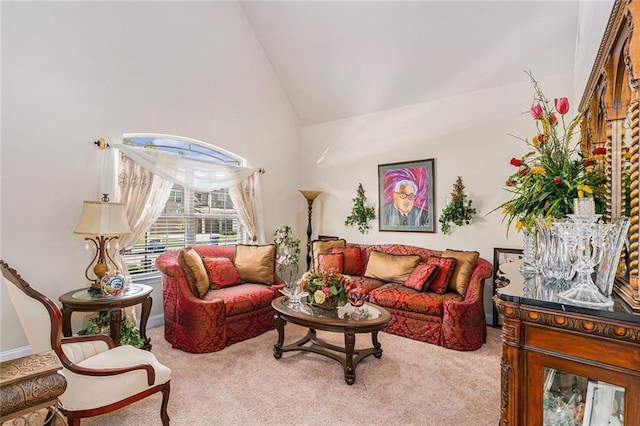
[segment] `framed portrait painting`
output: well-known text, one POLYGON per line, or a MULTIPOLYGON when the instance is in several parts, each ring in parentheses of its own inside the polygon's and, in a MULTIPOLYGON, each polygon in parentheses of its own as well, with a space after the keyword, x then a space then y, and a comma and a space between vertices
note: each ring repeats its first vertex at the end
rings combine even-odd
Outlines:
POLYGON ((435 232, 434 218, 435 214, 434 194, 435 182, 434 158, 422 160, 378 165, 379 194, 379 231, 416 232, 435 232))

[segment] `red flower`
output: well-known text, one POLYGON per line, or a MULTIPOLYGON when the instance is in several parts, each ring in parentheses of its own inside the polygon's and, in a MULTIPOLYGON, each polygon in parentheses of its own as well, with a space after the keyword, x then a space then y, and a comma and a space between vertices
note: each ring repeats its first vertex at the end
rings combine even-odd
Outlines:
POLYGON ((625 145, 622 149, 622 152, 626 154, 627 153, 629 152, 629 148, 626 146, 625 145))
POLYGON ((554 99, 554 102, 556 110, 559 114, 563 115, 567 113, 569 109, 569 102, 567 98, 566 97, 562 97, 558 99, 554 99))
POLYGON ((545 138, 545 135, 543 134, 539 134, 537 137, 539 143, 540 143, 544 142, 545 138))
POLYGON ((594 163, 594 161, 590 160, 585 160, 583 163, 585 167, 588 167, 593 165, 594 163))
POLYGON ((518 167, 521 165, 521 161, 518 159, 514 157, 513 157, 510 162, 511 165, 518 167))
POLYGON ((593 155, 602 155, 606 154, 606 148, 602 147, 598 148, 597 148, 593 151, 593 155))
POLYGON ((531 107, 530 112, 531 116, 535 119, 540 119, 543 113, 543 109, 540 103, 539 103, 536 105, 531 107))
POLYGON ((560 184, 562 180, 561 177, 557 176, 555 176, 553 180, 556 185, 559 185, 560 184))
POLYGON ((528 174, 529 171, 528 168, 524 168, 520 170, 520 174, 524 176, 524 175, 528 174))
POLYGON ((555 114, 554 113, 550 113, 549 116, 549 123, 553 126, 555 126, 558 122, 558 120, 555 114))

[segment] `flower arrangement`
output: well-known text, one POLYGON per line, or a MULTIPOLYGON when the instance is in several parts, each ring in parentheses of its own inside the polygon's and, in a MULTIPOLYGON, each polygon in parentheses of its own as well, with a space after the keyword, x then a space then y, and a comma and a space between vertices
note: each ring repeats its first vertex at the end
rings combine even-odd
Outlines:
POLYGON ((369 222, 376 218, 374 206, 366 206, 367 199, 362 184, 360 183, 357 189, 357 196, 352 200, 353 204, 351 213, 347 218, 345 222, 345 226, 357 226, 360 233, 365 234, 370 228, 369 222))
POLYGON ((276 248, 276 267, 281 278, 288 284, 293 282, 298 272, 298 264, 300 253, 300 241, 293 232, 290 226, 282 225, 274 231, 273 235, 276 248))
POLYGON ((514 220, 517 232, 524 228, 528 232, 534 230, 536 218, 561 218, 572 212, 574 198, 593 197, 597 212, 602 212, 605 200, 604 185, 605 181, 604 174, 597 161, 583 157, 576 144, 571 144, 571 139, 582 118, 581 112, 567 124, 564 116, 569 110, 569 102, 566 97, 556 98, 553 104, 545 97, 538 82, 534 79, 530 72, 526 72, 532 82, 534 90, 534 100, 529 112, 536 124, 537 132, 531 139, 516 138, 523 141, 532 149, 520 158, 512 158, 510 164, 518 169, 506 180, 506 190, 513 194, 511 199, 500 206, 509 227, 514 220))
POLYGON ((328 271, 308 271, 303 274, 302 278, 298 281, 297 286, 300 291, 309 293, 309 302, 317 306, 333 308, 346 304, 347 300, 347 294, 356 290, 357 286, 352 282, 350 277, 342 274, 334 270, 328 271))
POLYGON ((470 224, 476 213, 476 209, 472 206, 472 202, 464 193, 464 186, 461 178, 459 175, 453 187, 454 189, 448 202, 446 207, 442 211, 439 220, 443 234, 447 234, 451 231, 451 227, 450 223, 460 226, 470 224))

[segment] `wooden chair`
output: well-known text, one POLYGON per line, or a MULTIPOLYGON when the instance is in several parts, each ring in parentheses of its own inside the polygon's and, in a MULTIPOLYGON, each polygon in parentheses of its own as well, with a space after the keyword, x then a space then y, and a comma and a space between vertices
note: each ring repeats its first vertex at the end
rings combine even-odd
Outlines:
POLYGON ((160 415, 163 425, 169 425, 167 407, 170 391, 171 370, 160 363, 152 353, 129 345, 123 346, 115 346, 111 338, 105 335, 96 335, 62 338, 62 316, 58 307, 46 296, 33 289, 16 271, 0 260, 0 266, 9 295, 26 335, 33 353, 54 350, 63 365, 62 373, 67 381, 67 389, 59 398, 61 412, 67 417, 69 424, 73 426, 80 425, 80 418, 91 417, 113 411, 158 392, 162 392, 163 396, 160 411, 160 415))

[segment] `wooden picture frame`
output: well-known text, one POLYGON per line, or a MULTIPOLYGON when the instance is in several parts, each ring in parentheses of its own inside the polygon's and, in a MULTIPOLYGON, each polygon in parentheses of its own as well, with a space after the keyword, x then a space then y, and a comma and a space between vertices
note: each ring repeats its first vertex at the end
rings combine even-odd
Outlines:
MULTIPOLYGON (((504 264, 522 259, 524 255, 522 249, 506 248, 494 248, 493 255, 493 287, 492 296, 495 295, 497 289, 508 285, 509 281, 501 271, 500 267, 504 264)), ((498 313, 494 303, 493 306, 493 310, 492 327, 502 327, 499 322, 498 313)))
POLYGON ((378 165, 379 213, 379 231, 410 232, 435 232, 435 179, 434 158, 421 160, 378 165))

